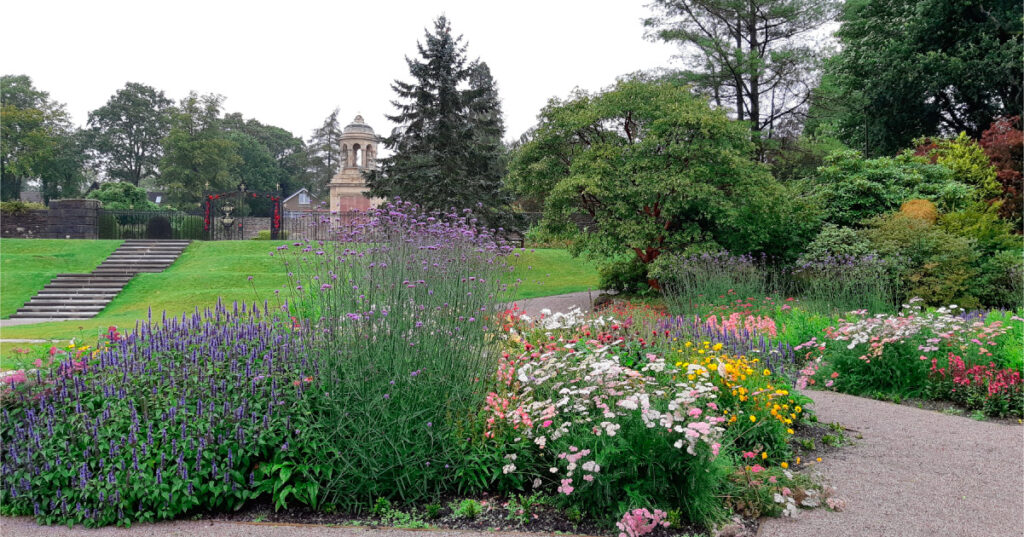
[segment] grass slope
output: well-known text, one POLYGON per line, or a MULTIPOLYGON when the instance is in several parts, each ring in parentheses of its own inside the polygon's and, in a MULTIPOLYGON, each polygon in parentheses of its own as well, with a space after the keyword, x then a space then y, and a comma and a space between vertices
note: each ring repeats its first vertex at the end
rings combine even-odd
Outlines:
POLYGON ((2 239, 0 243, 0 317, 7 318, 23 305, 56 275, 60 273, 86 273, 92 270, 120 245, 122 241, 112 240, 17 239, 2 239))
MULTIPOLYGON (((219 296, 225 302, 269 300, 273 304, 279 302, 273 291, 282 288, 287 280, 281 258, 267 255, 280 243, 265 241, 219 241, 215 242, 193 242, 173 265, 161 273, 137 275, 114 300, 96 318, 7 327, 2 330, 2 338, 47 339, 68 339, 76 337, 85 342, 95 342, 99 334, 112 325, 124 328, 132 328, 138 320, 146 318, 150 307, 157 320, 163 311, 177 315, 215 304, 219 296)), ((520 250, 514 259, 516 270, 512 277, 522 280, 513 298, 517 299, 547 296, 596 288, 598 277, 595 266, 581 259, 574 259, 563 249, 520 250)), ((25 354, 13 353, 13 345, 4 345, 0 350, 1 368, 17 367, 23 357, 36 357, 38 353, 25 354)), ((69 271, 62 266, 53 273, 69 271)), ((6 286, 7 274, 2 276, 6 286)), ((17 348, 31 347, 23 344, 17 348)), ((98 241, 77 241, 85 243, 98 241)))

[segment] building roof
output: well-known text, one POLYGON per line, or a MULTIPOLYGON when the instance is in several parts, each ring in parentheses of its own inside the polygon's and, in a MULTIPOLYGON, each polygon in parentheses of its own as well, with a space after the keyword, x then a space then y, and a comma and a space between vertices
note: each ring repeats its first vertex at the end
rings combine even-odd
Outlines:
POLYGON ((364 122, 362 115, 357 115, 352 122, 343 129, 343 133, 357 133, 374 134, 374 130, 364 122))
POLYGON ((309 195, 311 199, 315 200, 320 201, 319 198, 313 195, 309 192, 307 188, 303 187, 296 191, 292 194, 282 200, 282 203, 285 203, 300 193, 305 192, 309 195))

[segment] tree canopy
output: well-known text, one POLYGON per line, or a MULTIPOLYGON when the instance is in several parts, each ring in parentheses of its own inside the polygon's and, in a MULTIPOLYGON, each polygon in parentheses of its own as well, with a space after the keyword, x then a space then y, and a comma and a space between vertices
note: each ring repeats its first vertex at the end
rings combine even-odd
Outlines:
POLYGON ((724 110, 712 110, 705 100, 692 96, 688 89, 664 82, 623 81, 602 94, 578 93, 566 101, 553 100, 541 112, 539 125, 529 141, 516 150, 510 165, 509 182, 522 195, 546 194, 544 223, 551 231, 573 237, 575 251, 608 258, 628 252, 645 265, 667 252, 679 252, 695 245, 713 243, 728 246, 733 242, 732 235, 743 234, 746 249, 762 248, 773 238, 765 223, 749 218, 747 206, 756 211, 784 204, 760 203, 769 198, 775 201, 778 187, 764 166, 752 160, 754 148, 745 125, 729 119, 724 110), (586 232, 581 231, 573 219, 583 214, 594 222, 586 232))
POLYGON ((173 103, 164 93, 144 84, 129 82, 109 99, 105 105, 89 113, 88 123, 93 135, 93 147, 99 153, 107 178, 130 182, 137 187, 141 179, 154 176, 159 172, 157 168, 162 154, 162 142, 170 131, 173 103))
POLYGON ((396 81, 391 85, 398 98, 392 102, 399 112, 387 118, 399 125, 383 142, 394 154, 380 160, 381 170, 370 173, 367 181, 373 196, 386 198, 397 197, 417 203, 431 210, 445 210, 452 207, 476 209, 491 225, 498 223, 510 199, 502 188, 502 138, 504 131, 497 88, 485 63, 468 61, 462 37, 453 35, 448 20, 443 16, 435 20, 433 32, 427 31, 423 43, 417 43, 420 58, 406 58, 413 82, 396 81))
POLYGON ((815 122, 829 121, 835 123, 844 142, 871 155, 893 155, 921 136, 951 136, 963 131, 976 140, 998 116, 1021 115, 1024 104, 1024 30, 1022 26, 1023 9, 1020 2, 1007 0, 980 2, 965 0, 850 0, 844 6, 837 35, 843 50, 826 62, 825 76, 816 99, 815 122))
POLYGON ((772 138, 784 122, 800 119, 791 117, 802 112, 817 80, 817 70, 822 54, 812 39, 811 33, 833 18, 839 2, 832 0, 655 0, 651 5, 657 14, 643 22, 650 30, 649 37, 679 44, 689 67, 676 75, 680 80, 709 96, 716 106, 730 108, 737 119, 749 121, 752 130, 763 133, 765 138, 772 138))

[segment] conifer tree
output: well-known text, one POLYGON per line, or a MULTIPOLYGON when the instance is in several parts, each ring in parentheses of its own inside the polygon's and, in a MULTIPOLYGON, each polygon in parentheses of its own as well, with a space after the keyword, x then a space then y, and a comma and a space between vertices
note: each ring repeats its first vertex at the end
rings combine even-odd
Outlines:
POLYGON ((502 137, 504 129, 496 86, 485 63, 467 60, 466 49, 461 36, 453 36, 448 19, 442 16, 435 21, 433 32, 426 31, 424 43, 417 43, 419 58, 406 58, 413 81, 408 82, 397 80, 391 85, 398 98, 392 102, 398 113, 387 117, 399 125, 383 142, 393 155, 380 160, 381 168, 368 174, 367 180, 372 196, 386 198, 397 197, 420 204, 429 210, 472 209, 490 225, 499 225, 507 211, 509 197, 503 193, 502 137))

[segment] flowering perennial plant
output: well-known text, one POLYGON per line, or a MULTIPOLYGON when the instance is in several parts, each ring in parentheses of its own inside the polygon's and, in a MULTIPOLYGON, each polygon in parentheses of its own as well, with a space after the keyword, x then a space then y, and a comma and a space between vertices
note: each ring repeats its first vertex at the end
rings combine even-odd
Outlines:
POLYGON ((293 477, 273 472, 273 466, 285 464, 290 447, 300 446, 306 430, 306 391, 318 378, 318 365, 307 357, 291 330, 282 328, 267 317, 267 310, 236 305, 232 311, 219 305, 211 312, 167 319, 160 325, 146 323, 125 337, 114 331, 96 355, 76 347, 49 366, 37 369, 28 382, 12 387, 3 398, 0 462, 0 503, 5 514, 33 515, 42 523, 80 523, 90 527, 170 518, 194 508, 233 508, 263 492, 275 493, 278 481, 304 502, 316 505, 315 493, 301 484, 307 479, 300 471, 293 477))

